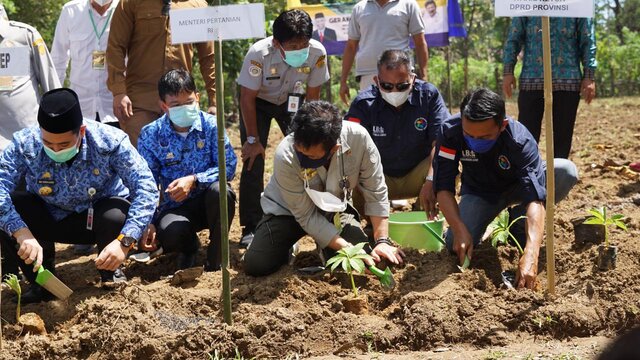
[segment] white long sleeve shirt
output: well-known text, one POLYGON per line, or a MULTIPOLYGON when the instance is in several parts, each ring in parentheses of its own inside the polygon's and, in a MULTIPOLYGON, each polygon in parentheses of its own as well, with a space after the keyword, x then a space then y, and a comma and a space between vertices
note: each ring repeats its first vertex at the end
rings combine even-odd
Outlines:
POLYGON ((106 51, 108 41, 110 24, 113 12, 120 0, 113 0, 107 11, 101 16, 91 5, 91 0, 73 0, 64 5, 56 27, 51 54, 60 82, 63 83, 70 62, 71 68, 69 79, 71 88, 78 94, 81 108, 84 117, 94 119, 99 115, 101 122, 114 122, 118 120, 113 113, 113 97, 106 84, 107 78, 107 65, 105 60, 104 68, 96 69, 93 65, 93 51, 106 51), (95 24, 95 31, 92 21, 92 17, 95 24))

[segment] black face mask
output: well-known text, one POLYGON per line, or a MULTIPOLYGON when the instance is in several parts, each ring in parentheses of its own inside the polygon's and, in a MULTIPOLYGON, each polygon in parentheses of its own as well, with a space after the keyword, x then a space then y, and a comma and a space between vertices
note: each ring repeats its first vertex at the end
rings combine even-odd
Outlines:
POLYGON ((326 152, 325 156, 319 159, 312 159, 301 153, 296 150, 296 154, 302 168, 310 168, 315 169, 320 167, 326 164, 331 156, 332 155, 330 151, 326 152))

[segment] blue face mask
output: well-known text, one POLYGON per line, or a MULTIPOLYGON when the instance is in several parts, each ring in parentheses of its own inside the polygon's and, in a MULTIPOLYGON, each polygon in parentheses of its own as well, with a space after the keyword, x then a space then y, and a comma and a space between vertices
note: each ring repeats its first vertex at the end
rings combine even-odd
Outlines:
POLYGON ((51 158, 54 161, 58 163, 63 163, 68 161, 78 154, 79 150, 76 142, 72 147, 65 149, 60 150, 56 152, 45 145, 42 146, 47 156, 51 158))
POLYGON ((169 120, 177 126, 183 128, 187 128, 191 127, 194 122, 198 119, 199 115, 199 110, 198 105, 195 101, 193 104, 189 104, 180 106, 170 107, 169 110, 169 120))
POLYGON ((309 55, 309 47, 303 49, 297 50, 287 51, 283 49, 285 53, 285 57, 284 61, 291 66, 296 68, 302 66, 307 59, 309 55))
POLYGON ((299 161, 302 168, 308 168, 315 169, 320 167, 326 164, 331 156, 331 152, 326 152, 325 156, 319 159, 312 159, 298 151, 295 151, 299 161))
POLYGON ((489 140, 491 139, 476 139, 467 135, 464 135, 464 139, 471 150, 477 153, 485 153, 489 151, 493 147, 497 141, 497 139, 489 140))

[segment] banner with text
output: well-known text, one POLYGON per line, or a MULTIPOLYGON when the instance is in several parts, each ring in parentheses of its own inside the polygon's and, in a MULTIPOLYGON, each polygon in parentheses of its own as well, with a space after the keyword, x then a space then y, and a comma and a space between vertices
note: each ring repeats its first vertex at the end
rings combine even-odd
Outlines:
POLYGON ((170 10, 170 23, 172 44, 205 42, 215 40, 227 40, 257 38, 262 38, 266 37, 265 28, 265 15, 263 3, 250 4, 230 5, 201 8, 170 10))
POLYGON ((559 17, 586 18, 592 18, 595 14, 595 9, 594 0, 495 0, 495 15, 498 17, 521 17, 536 16, 559 17))
MULTIPOLYGON (((307 12, 313 20, 313 31, 312 38, 321 42, 325 47, 329 55, 342 55, 348 36, 348 28, 352 10, 355 3, 336 3, 320 5, 307 5, 295 6, 307 12)), ((420 6, 420 11, 425 27, 425 37, 429 47, 440 47, 449 45, 449 36, 466 37, 461 11, 457 0, 423 0, 415 2, 420 6)), ((414 47, 412 40, 409 47, 414 47)))

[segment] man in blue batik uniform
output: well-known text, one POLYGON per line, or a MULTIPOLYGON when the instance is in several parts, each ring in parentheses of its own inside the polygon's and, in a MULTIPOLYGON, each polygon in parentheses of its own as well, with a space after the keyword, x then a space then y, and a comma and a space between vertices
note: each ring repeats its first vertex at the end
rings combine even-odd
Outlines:
POLYGON ((31 127, 15 133, 13 140, 0 156, 0 221, 3 256, 20 257, 19 265, 32 285, 22 297, 22 301, 28 303, 52 299, 52 295, 35 283, 36 271, 41 265, 55 272, 55 242, 78 244, 98 244, 99 254, 95 261, 103 282, 126 280, 120 268, 128 252, 142 235, 156 208, 158 193, 152 174, 144 160, 130 143, 125 133, 112 127, 83 119, 76 92, 63 88, 47 92, 42 96, 38 114, 39 127, 31 127), (26 181, 28 191, 15 191, 16 185, 23 176, 26 181))
MULTIPOLYGON (((546 189, 545 164, 540 157, 535 139, 523 125, 505 117, 505 103, 495 92, 481 88, 471 91, 461 103, 461 113, 452 117, 445 122, 437 141, 434 163, 434 187, 439 205, 450 227, 445 236, 448 250, 458 254, 461 265, 467 257, 472 258, 473 248, 478 245, 487 226, 506 206, 517 205, 514 214, 526 214, 525 230, 526 242, 516 275, 516 287, 534 288, 537 275, 538 256, 544 230, 546 189), (462 164, 461 199, 458 205, 455 198, 455 180, 460 162, 462 164)), ((556 158, 553 165, 555 169, 556 203, 565 197, 578 180, 577 168, 570 160, 556 158)))
MULTIPOLYGON (((208 248, 205 270, 211 271, 218 270, 221 264, 221 236, 219 200, 220 196, 216 117, 199 110, 199 96, 192 76, 185 70, 170 70, 160 79, 158 87, 162 109, 166 114, 143 128, 138 141, 138 149, 149 165, 156 181, 163 191, 162 201, 141 247, 145 250, 152 251, 160 244, 165 252, 178 252, 178 269, 184 269, 195 266, 195 256, 200 244, 196 231, 205 228, 209 229, 210 244, 208 248)), ((226 171, 227 179, 231 180, 234 176, 237 160, 228 138, 225 136, 226 171)), ((231 224, 235 210, 235 194, 228 186, 227 195, 229 225, 231 224)))

